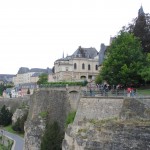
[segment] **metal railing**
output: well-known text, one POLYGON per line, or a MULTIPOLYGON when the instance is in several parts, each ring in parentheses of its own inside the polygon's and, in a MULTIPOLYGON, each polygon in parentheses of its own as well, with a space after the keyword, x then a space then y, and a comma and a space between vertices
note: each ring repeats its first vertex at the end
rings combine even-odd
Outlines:
POLYGON ((95 90, 91 91, 93 90, 89 91, 91 90, 83 91, 81 92, 82 96, 89 96, 87 97, 92 96, 94 97, 95 96, 110 97, 124 97, 139 98, 150 98, 150 95, 142 95, 137 92, 128 93, 126 90, 118 90, 114 89, 116 90, 108 90, 110 91, 102 90, 95 90))

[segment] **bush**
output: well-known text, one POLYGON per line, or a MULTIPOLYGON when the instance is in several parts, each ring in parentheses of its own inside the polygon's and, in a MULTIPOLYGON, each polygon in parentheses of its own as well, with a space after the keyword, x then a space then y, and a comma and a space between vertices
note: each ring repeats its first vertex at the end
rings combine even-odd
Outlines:
POLYGON ((13 124, 12 127, 13 130, 21 133, 24 133, 24 124, 27 119, 27 114, 26 114, 22 117, 17 119, 16 123, 13 124))
POLYGON ((69 113, 66 120, 66 126, 68 126, 68 124, 73 123, 76 113, 76 111, 73 111, 69 113))
POLYGON ((11 124, 12 120, 11 121, 12 115, 12 113, 7 109, 5 105, 1 108, 0 113, 0 125, 6 126, 10 124, 11 124))

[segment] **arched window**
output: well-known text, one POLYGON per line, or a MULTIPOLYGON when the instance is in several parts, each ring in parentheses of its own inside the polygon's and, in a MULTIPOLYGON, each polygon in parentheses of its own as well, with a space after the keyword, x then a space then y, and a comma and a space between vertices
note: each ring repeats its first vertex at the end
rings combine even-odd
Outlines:
POLYGON ((82 69, 85 69, 85 64, 83 62, 82 67, 82 69))
POLYGON ((98 65, 96 65, 95 68, 95 70, 98 70, 98 65))
POLYGON ((74 69, 77 69, 77 65, 78 64, 74 63, 74 69))
POLYGON ((90 64, 88 64, 88 70, 92 69, 90 68, 90 64))

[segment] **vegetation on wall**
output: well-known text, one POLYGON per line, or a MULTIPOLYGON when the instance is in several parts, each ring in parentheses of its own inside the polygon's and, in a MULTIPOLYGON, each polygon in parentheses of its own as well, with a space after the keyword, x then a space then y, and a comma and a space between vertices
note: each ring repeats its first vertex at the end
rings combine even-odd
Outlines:
POLYGON ((76 113, 76 111, 73 111, 69 113, 66 120, 66 126, 68 126, 68 124, 73 123, 76 113))
POLYGON ((27 121, 27 115, 29 114, 26 114, 20 118, 18 118, 16 122, 12 125, 12 129, 15 131, 19 132, 20 133, 24 133, 24 126, 26 119, 27 121))
POLYGON ((41 146, 41 150, 61 150, 62 148, 62 142, 64 134, 64 132, 63 134, 57 122, 55 122, 51 124, 47 124, 46 127, 44 134, 42 138, 41 146))
POLYGON ((86 80, 84 81, 80 82, 82 81, 78 82, 64 82, 66 81, 62 82, 50 82, 43 84, 40 85, 40 87, 66 87, 66 85, 71 86, 86 86, 88 82, 86 80))

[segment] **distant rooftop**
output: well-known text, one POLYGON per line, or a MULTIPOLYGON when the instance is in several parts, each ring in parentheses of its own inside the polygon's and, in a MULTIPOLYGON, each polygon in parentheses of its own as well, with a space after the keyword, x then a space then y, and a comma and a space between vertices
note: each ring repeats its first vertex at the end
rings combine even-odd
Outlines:
POLYGON ((95 58, 98 54, 98 51, 94 48, 93 47, 89 48, 84 48, 80 46, 79 47, 75 52, 74 52, 72 56, 75 57, 89 58, 94 59, 94 56, 95 58))
POLYGON ((19 68, 19 70, 17 74, 22 74, 30 72, 41 73, 39 72, 46 73, 50 73, 51 71, 51 69, 49 68, 45 69, 39 68, 32 68, 30 69, 26 67, 23 67, 19 68))

